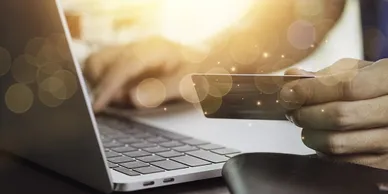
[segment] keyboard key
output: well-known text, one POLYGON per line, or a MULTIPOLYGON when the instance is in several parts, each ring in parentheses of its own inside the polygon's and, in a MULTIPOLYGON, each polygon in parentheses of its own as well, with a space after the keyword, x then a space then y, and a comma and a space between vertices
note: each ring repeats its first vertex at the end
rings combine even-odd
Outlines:
POLYGON ((198 148, 193 146, 187 145, 183 146, 179 146, 181 147, 172 148, 176 151, 181 152, 186 152, 191 151, 198 150, 198 148))
POLYGON ((128 144, 139 143, 143 141, 140 139, 133 138, 129 137, 130 138, 124 138, 116 140, 121 143, 128 144))
POLYGON ((148 142, 155 143, 161 143, 170 141, 171 140, 161 137, 154 137, 146 139, 148 142))
POLYGON ((115 168, 114 170, 127 175, 130 176, 136 176, 140 175, 140 174, 129 169, 122 167, 117 167, 119 168, 115 168))
POLYGON ((162 168, 166 170, 175 170, 187 168, 188 166, 185 165, 171 160, 164 160, 166 161, 161 161, 152 163, 152 165, 162 168))
POLYGON ((142 131, 138 129, 134 128, 136 129, 130 129, 122 130, 123 133, 128 134, 135 134, 142 133, 142 131))
POLYGON ((211 164, 210 162, 197 158, 190 156, 182 156, 180 157, 179 157, 174 158, 170 159, 180 163, 193 167, 202 166, 211 164))
POLYGON ((109 158, 121 156, 122 155, 116 152, 110 151, 107 152, 105 152, 106 157, 109 158))
POLYGON ((117 163, 115 164, 120 163, 124 163, 134 161, 134 159, 129 157, 124 156, 120 156, 122 157, 118 157, 110 158, 107 160, 113 163, 117 163))
POLYGON ((169 148, 159 147, 154 147, 150 148, 146 148, 142 150, 152 153, 156 153, 165 152, 170 150, 169 148))
POLYGON ((236 156, 242 154, 240 153, 235 153, 233 154, 228 154, 227 157, 232 158, 236 156))
POLYGON ((187 152, 187 154, 188 154, 195 157, 215 163, 220 163, 225 162, 230 158, 228 158, 224 156, 220 155, 207 151, 202 150, 198 150, 198 151, 187 152))
POLYGON ((142 174, 149 174, 161 172, 164 172, 164 170, 157 167, 151 166, 147 167, 144 167, 135 169, 133 170, 142 174))
POLYGON ((148 164, 138 161, 134 161, 132 162, 131 162, 120 164, 122 166, 130 169, 144 167, 149 166, 148 164))
POLYGON ((191 139, 191 138, 186 136, 170 132, 166 131, 160 131, 162 130, 158 131, 160 135, 161 134, 163 136, 172 140, 180 140, 191 139))
POLYGON ((132 135, 133 137, 141 139, 149 138, 156 137, 155 135, 148 133, 140 133, 132 135))
POLYGON ((152 156, 147 156, 139 158, 138 159, 138 160, 149 163, 151 162, 155 162, 165 160, 165 158, 155 155, 150 155, 152 156))
POLYGON ((167 142, 159 144, 160 146, 168 148, 172 148, 182 146, 185 144, 175 141, 169 141, 171 142, 167 142))
POLYGON ((126 135, 123 133, 113 133, 111 134, 106 134, 107 137, 110 138, 114 139, 117 138, 125 137, 126 135))
POLYGON ((110 149, 116 152, 122 153, 125 152, 129 152, 138 150, 138 149, 128 146, 123 146, 125 147, 120 147, 112 148, 110 149))
POLYGON ((119 142, 114 141, 112 142, 111 142, 103 144, 104 147, 106 148, 110 148, 123 146, 123 144, 119 142))
POLYGON ((151 155, 150 153, 143 151, 134 151, 132 152, 128 152, 124 153, 124 155, 134 158, 146 156, 151 155))
POLYGON ((102 143, 104 144, 108 143, 113 142, 113 139, 109 138, 101 138, 102 143))
POLYGON ((140 142, 142 143, 138 143, 132 144, 130 145, 136 148, 145 148, 156 147, 157 145, 152 143, 144 142, 140 142))
POLYGON ((234 149, 228 148, 222 148, 224 149, 220 149, 212 150, 212 152, 222 155, 227 155, 232 154, 239 153, 239 151, 234 149))
POLYGON ((194 146, 209 144, 209 142, 206 142, 201 140, 193 139, 188 139, 190 140, 186 140, 182 141, 183 143, 194 146))
POLYGON ((224 148, 225 147, 215 144, 205 144, 207 145, 203 145, 197 146, 200 148, 206 150, 212 150, 224 148))
POLYGON ((114 168, 119 166, 119 165, 109 162, 108 163, 108 167, 110 168, 114 168))
POLYGON ((166 158, 170 158, 185 155, 182 153, 178 152, 171 150, 171 151, 159 153, 157 153, 158 155, 166 158))

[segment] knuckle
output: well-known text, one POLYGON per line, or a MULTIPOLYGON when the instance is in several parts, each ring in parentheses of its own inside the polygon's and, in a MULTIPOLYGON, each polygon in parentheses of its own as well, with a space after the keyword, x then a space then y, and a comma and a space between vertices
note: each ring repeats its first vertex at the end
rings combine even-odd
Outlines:
POLYGON ((339 82, 339 88, 338 86, 339 91, 338 91, 341 95, 343 99, 348 100, 353 100, 356 95, 354 88, 354 86, 353 82, 339 82))
POLYGON ((349 109, 349 106, 345 103, 335 103, 333 108, 334 110, 332 114, 329 116, 331 116, 330 120, 332 121, 333 125, 334 128, 338 130, 343 130, 349 128, 352 123, 353 123, 352 119, 351 112, 349 109))
POLYGON ((332 154, 339 155, 344 154, 346 153, 344 141, 342 137, 340 135, 336 134, 328 134, 326 140, 325 146, 327 151, 332 154))

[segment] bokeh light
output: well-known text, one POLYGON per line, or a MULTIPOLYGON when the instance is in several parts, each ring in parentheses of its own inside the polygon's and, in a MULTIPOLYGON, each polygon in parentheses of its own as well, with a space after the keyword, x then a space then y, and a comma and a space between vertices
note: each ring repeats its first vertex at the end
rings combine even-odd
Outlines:
POLYGON ((201 76, 196 76, 195 79, 196 84, 195 85, 190 74, 183 77, 180 82, 179 87, 180 92, 183 99, 191 103, 198 103, 202 101, 208 96, 209 90, 209 84, 205 77, 201 76))
POLYGON ((63 82, 66 92, 64 96, 63 97, 64 100, 69 99, 75 94, 78 88, 77 77, 71 72, 67 70, 59 70, 52 76, 56 78, 57 78, 63 82))
MULTIPOLYGON (((205 115, 213 114, 217 112, 220 108, 223 102, 221 97, 213 97, 213 96, 209 95, 201 102, 202 110, 205 115)), ((222 96, 221 93, 217 93, 219 94, 215 93, 220 91, 217 90, 213 90, 213 92, 214 96, 218 96, 222 96)))
POLYGON ((72 59, 71 54, 69 51, 69 47, 68 42, 65 35, 63 34, 52 34, 48 39, 53 45, 55 48, 56 53, 55 51, 56 56, 54 57, 58 57, 58 61, 59 59, 66 60, 70 60, 72 59))
POLYGON ((44 38, 40 37, 35 37, 37 38, 30 39, 25 48, 25 54, 28 54, 33 56, 37 56, 39 52, 45 43, 46 40, 44 38))
POLYGON ((294 22, 293 22, 289 28, 287 32, 287 38, 291 45, 297 49, 304 50, 309 49, 311 45, 315 43, 316 39, 316 30, 313 24, 307 21, 302 20, 298 20, 294 22))
POLYGON ((232 77, 228 71, 223 68, 214 68, 210 70, 205 74, 212 75, 219 75, 211 78, 217 78, 214 80, 215 79, 210 80, 209 78, 211 77, 208 77, 209 87, 209 95, 213 96, 214 97, 220 97, 224 96, 229 93, 233 86, 233 81, 232 77))
POLYGON ((19 114, 27 112, 32 106, 34 101, 34 95, 30 88, 27 85, 19 83, 13 85, 9 87, 5 95, 5 103, 9 110, 15 113, 19 114))
POLYGON ((257 89, 261 92, 265 94, 273 94, 279 91, 280 91, 280 87, 271 77, 259 76, 255 76, 254 78, 254 82, 257 89))
POLYGON ((360 61, 352 59, 344 59, 339 62, 342 65, 336 65, 334 64, 330 69, 330 70, 332 73, 337 72, 337 74, 335 77, 338 81, 343 82, 350 82, 358 75, 359 71, 359 63, 360 61))
POLYGON ((44 43, 40 49, 36 56, 39 62, 62 62, 63 60, 63 59, 58 49, 58 43, 55 37, 56 36, 50 36, 44 40, 44 43))
POLYGON ((316 16, 322 13, 324 9, 324 1, 318 0, 297 0, 299 1, 295 1, 295 12, 297 13, 301 16, 308 16, 306 17, 316 16))
POLYGON ((43 65, 43 66, 39 68, 36 74, 36 79, 38 84, 41 84, 43 81, 52 76, 57 72, 64 69, 63 68, 61 65, 61 64, 53 62, 48 62, 43 65))
MULTIPOLYGON (((41 102, 48 107, 54 108, 60 106, 64 101, 58 98, 53 95, 52 91, 48 91, 50 88, 40 87, 38 89, 38 95, 41 102), (46 90, 47 88, 48 90, 46 90)), ((46 85, 44 81, 43 83, 44 87, 46 85)), ((54 88, 52 88, 52 89, 56 89, 54 88)), ((49 77, 48 79, 50 79, 49 77)), ((48 85, 50 85, 49 83, 48 85)))
POLYGON ((9 70, 11 66, 12 60, 11 56, 7 49, 0 47, 0 76, 5 75, 9 70))
POLYGON ((31 60, 28 55, 21 55, 15 59, 11 68, 11 71, 14 78, 17 82, 26 84, 33 83, 35 80, 37 72, 37 68, 33 63, 32 65, 31 60))
POLYGON ((56 77, 50 77, 46 79, 39 85, 41 89, 42 89, 46 92, 49 92, 51 95, 60 100, 62 100, 66 99, 67 93, 66 87, 63 81, 60 79, 56 77))
POLYGON ((149 78, 144 80, 137 86, 136 91, 136 98, 135 100, 141 105, 147 108, 155 108, 161 105, 166 99, 166 88, 163 82, 158 79, 154 78, 149 78))

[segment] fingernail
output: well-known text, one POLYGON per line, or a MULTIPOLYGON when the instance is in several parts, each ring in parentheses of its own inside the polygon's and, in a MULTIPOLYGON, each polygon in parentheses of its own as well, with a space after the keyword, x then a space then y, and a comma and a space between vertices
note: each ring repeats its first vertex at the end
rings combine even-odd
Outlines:
POLYGON ((287 113, 286 115, 287 121, 288 119, 291 123, 295 123, 293 121, 293 118, 291 114, 287 113))
POLYGON ((314 75, 314 72, 305 70, 304 69, 300 69, 298 70, 305 74, 309 74, 314 75))

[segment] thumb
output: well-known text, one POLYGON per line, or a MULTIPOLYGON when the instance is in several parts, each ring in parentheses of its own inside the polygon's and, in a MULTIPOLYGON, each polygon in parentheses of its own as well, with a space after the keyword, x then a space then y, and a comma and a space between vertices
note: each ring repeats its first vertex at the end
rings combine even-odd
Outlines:
POLYGON ((288 70, 285 73, 285 75, 292 75, 307 76, 313 76, 317 75, 313 72, 308 71, 300 69, 293 68, 288 70))

